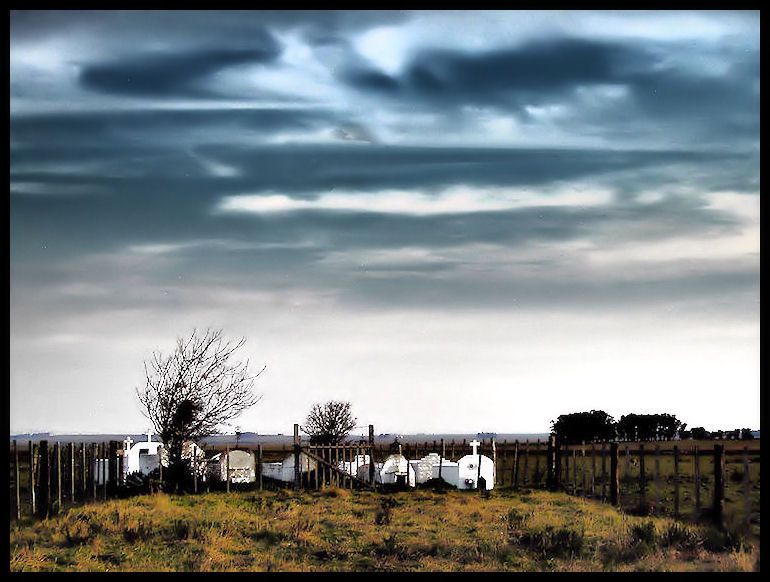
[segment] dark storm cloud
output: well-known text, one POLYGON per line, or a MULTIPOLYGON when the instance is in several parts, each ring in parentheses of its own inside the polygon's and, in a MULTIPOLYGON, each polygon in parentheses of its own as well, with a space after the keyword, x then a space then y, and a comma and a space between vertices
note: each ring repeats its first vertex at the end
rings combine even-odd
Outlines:
POLYGON ((154 53, 135 56, 122 60, 84 66, 79 80, 86 88, 107 93, 140 96, 163 97, 190 96, 210 96, 216 94, 215 90, 195 84, 210 75, 231 66, 245 64, 265 64, 275 60, 280 55, 280 48, 273 38, 265 33, 259 48, 197 50, 180 54, 154 53))
POLYGON ((425 50, 413 55, 401 73, 391 75, 361 63, 353 63, 341 73, 342 80, 358 90, 390 100, 399 108, 417 107, 448 112, 462 106, 491 106, 526 119, 531 118, 527 106, 553 103, 582 108, 575 93, 577 89, 595 86, 613 86, 628 89, 630 98, 603 105, 596 112, 579 108, 573 112, 574 119, 563 122, 579 133, 582 123, 594 121, 605 135, 620 135, 633 131, 660 139, 667 135, 675 141, 682 133, 696 142, 705 138, 717 142, 737 138, 758 140, 759 101, 759 54, 751 50, 730 54, 731 64, 723 75, 667 62, 668 55, 690 55, 694 59, 713 56, 714 49, 695 43, 694 47, 678 43, 601 42, 574 38, 533 42, 519 47, 477 52, 450 50, 425 50))
POLYGON ((392 94, 398 88, 406 95, 432 102, 447 103, 505 103, 531 94, 560 93, 576 85, 587 83, 616 83, 621 77, 621 67, 634 58, 650 60, 642 53, 635 54, 628 46, 575 39, 563 39, 555 41, 532 43, 519 48, 490 51, 482 53, 468 53, 446 50, 422 51, 412 59, 404 73, 396 77, 372 70, 366 71, 348 71, 347 81, 357 87, 369 90, 381 90, 392 94))
POLYGON ((247 136, 264 136, 284 129, 309 129, 320 125, 331 126, 341 117, 337 114, 316 109, 214 109, 138 110, 43 114, 12 117, 10 125, 11 138, 16 145, 15 150, 28 146, 53 159, 59 154, 66 157, 79 148, 97 147, 107 150, 127 147, 137 150, 153 151, 160 146, 173 150, 178 148, 179 144, 198 145, 209 139, 215 142, 230 142, 235 138, 247 136), (68 146, 63 152, 51 146, 68 146))

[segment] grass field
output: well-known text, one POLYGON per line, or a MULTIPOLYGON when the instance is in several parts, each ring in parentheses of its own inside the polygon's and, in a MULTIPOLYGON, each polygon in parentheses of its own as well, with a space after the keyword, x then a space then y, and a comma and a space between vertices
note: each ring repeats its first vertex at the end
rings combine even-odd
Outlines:
POLYGON ((38 522, 24 521, 10 526, 10 570, 15 571, 298 571, 409 571, 413 570, 562 571, 642 570, 647 571, 750 571, 759 569, 759 543, 748 534, 719 532, 710 526, 678 523, 666 518, 635 517, 621 513, 607 505, 558 493, 497 489, 484 499, 474 492, 420 490, 386 495, 329 488, 320 492, 271 491, 203 494, 198 496, 151 495, 76 507, 55 518, 38 522))

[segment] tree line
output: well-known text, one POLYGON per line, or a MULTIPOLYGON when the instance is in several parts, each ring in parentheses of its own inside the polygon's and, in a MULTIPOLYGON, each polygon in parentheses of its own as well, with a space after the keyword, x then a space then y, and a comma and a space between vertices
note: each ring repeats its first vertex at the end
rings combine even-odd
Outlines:
POLYGON ((709 431, 702 427, 695 427, 688 430, 687 425, 672 414, 667 413, 647 414, 630 413, 622 416, 617 420, 603 410, 591 410, 586 412, 578 412, 560 415, 556 420, 551 421, 552 430, 562 442, 569 443, 623 441, 648 441, 682 439, 707 440, 711 439, 726 440, 750 440, 754 438, 752 430, 748 428, 736 429, 727 431, 721 430, 709 431))

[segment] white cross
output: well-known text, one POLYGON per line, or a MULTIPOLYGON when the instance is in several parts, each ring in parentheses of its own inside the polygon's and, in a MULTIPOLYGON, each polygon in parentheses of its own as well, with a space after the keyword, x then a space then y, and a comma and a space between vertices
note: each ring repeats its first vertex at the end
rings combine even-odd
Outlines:
POLYGON ((127 436, 124 440, 124 450, 128 451, 131 447, 131 445, 134 441, 133 440, 130 436, 127 436))
POLYGON ((153 434, 151 430, 147 432, 147 436, 148 438, 147 442, 152 442, 152 434, 153 434))
POLYGON ((472 454, 475 455, 477 454, 477 448, 481 443, 475 439, 469 443, 473 450, 472 454))

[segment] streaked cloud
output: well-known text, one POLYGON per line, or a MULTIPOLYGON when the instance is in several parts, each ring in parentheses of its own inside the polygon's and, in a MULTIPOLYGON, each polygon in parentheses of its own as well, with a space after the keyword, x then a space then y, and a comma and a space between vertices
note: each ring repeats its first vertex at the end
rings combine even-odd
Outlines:
POLYGON ((758 395, 759 281, 759 12, 265 11, 12 11, 10 67, 11 427, 74 430, 142 429, 133 396, 143 357, 195 326, 223 326, 230 333, 248 335, 251 360, 268 364, 264 406, 240 422, 256 430, 284 432, 311 400, 351 398, 358 413, 384 430, 547 430, 547 421, 575 406, 604 408, 613 414, 656 407, 663 397, 689 424, 759 424, 751 399, 758 395), (691 407, 695 394, 722 390, 728 382, 735 397, 718 411, 691 407), (447 409, 466 412, 438 415, 430 421, 403 411, 430 405, 439 391, 447 409), (555 398, 524 401, 523 396, 547 392, 555 398), (469 385, 486 397, 469 403, 469 385), (87 414, 71 403, 95 402, 87 414))

